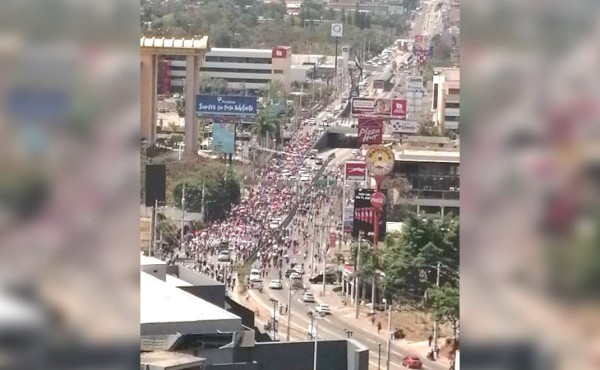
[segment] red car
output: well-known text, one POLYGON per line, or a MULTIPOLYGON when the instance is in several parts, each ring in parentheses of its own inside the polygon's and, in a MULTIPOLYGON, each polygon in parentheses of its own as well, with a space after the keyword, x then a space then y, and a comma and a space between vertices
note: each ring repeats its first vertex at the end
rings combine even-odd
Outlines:
POLYGON ((412 355, 403 358, 402 362, 402 366, 405 366, 412 369, 422 369, 422 363, 418 356, 412 355))

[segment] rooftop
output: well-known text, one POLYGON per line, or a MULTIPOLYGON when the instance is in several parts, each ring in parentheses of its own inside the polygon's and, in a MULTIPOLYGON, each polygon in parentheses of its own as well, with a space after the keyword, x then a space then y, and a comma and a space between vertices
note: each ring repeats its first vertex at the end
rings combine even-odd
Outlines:
POLYGON ((180 38, 148 37, 142 36, 140 39, 140 48, 143 53, 172 54, 191 54, 189 55, 199 54, 209 50, 208 36, 204 36, 194 37, 190 39, 180 38))
POLYGON ((163 261, 154 257, 147 256, 142 254, 141 257, 141 261, 140 261, 142 266, 147 265, 166 265, 166 262, 163 261))
POLYGON ((187 286, 194 286, 188 282, 178 278, 178 277, 171 275, 167 274, 166 277, 166 283, 172 286, 178 287, 187 286))
POLYGON ((172 286, 146 273, 141 272, 140 287, 141 287, 140 310, 140 324, 180 322, 190 322, 239 319, 239 317, 227 311, 193 295, 172 286))
POLYGON ((205 359, 182 353, 165 351, 155 351, 151 352, 142 352, 140 355, 140 363, 143 365, 149 365, 167 369, 184 365, 186 365, 186 368, 194 366, 199 366, 204 365, 205 359))

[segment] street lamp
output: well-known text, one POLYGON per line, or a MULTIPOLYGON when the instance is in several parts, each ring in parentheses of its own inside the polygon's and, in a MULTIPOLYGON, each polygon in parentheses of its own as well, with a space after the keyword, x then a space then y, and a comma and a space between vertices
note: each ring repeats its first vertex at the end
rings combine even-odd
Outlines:
POLYGON ((276 338, 276 309, 278 302, 276 299, 271 298, 269 299, 273 304, 273 313, 272 322, 273 336, 273 340, 277 339, 276 338))
POLYGON ((345 328, 344 331, 346 332, 347 336, 347 338, 351 338, 353 333, 351 330, 345 328))
POLYGON ((381 343, 377 343, 378 349, 378 370, 380 370, 380 366, 381 354, 381 343))
POLYGON ((287 328, 286 341, 290 342, 290 335, 291 315, 291 300, 292 296, 296 294, 299 290, 294 289, 292 284, 288 282, 287 287, 288 285, 288 295, 287 316, 287 328), (294 290, 293 294, 292 290, 294 290))
POLYGON ((317 316, 319 315, 314 312, 309 310, 308 315, 311 320, 311 324, 309 329, 309 335, 313 337, 314 341, 314 351, 313 370, 317 370, 317 345, 318 331, 317 333, 318 327, 318 320, 322 318, 322 317, 317 316))

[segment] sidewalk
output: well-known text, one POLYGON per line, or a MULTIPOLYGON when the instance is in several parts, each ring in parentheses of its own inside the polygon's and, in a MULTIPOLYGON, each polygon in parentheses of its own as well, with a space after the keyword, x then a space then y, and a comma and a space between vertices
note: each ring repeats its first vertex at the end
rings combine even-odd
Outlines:
MULTIPOLYGON (((359 307, 359 317, 355 319, 356 308, 351 302, 350 298, 347 298, 346 304, 343 303, 346 299, 341 292, 337 293, 333 291, 336 285, 326 285, 326 295, 322 296, 322 284, 312 284, 310 288, 313 292, 317 303, 324 303, 329 305, 334 315, 341 318, 349 324, 366 331, 372 332, 371 334, 379 336, 383 342, 387 340, 386 332, 388 324, 387 319, 383 320, 379 320, 382 325, 382 330, 378 333, 376 324, 371 323, 369 314, 371 308, 364 306, 359 307)), ((392 341, 392 345, 404 352, 416 354, 424 360, 429 350, 428 341, 410 341, 397 339, 392 341)), ((441 357, 435 362, 443 366, 449 367, 452 361, 446 357, 441 357)), ((438 346, 441 348, 445 342, 445 338, 439 338, 438 346)), ((360 337, 355 339, 360 341, 360 337)))

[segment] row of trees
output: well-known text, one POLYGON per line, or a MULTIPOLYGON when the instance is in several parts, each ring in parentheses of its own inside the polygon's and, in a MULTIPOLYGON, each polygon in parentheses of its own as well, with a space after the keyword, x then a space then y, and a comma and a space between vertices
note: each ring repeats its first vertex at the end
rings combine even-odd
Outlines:
MULTIPOLYGON (((459 317, 459 283, 458 276, 459 254, 459 221, 455 216, 449 215, 439 218, 428 218, 412 213, 404 219, 402 234, 388 234, 383 248, 375 249, 363 245, 361 249, 360 275, 363 280, 372 280, 377 270, 382 271, 385 276, 380 283, 385 295, 404 304, 428 308, 436 319, 443 323, 451 323, 456 334, 459 317), (439 288, 437 284, 437 268, 440 263, 439 288)), ((355 259, 358 249, 354 246, 353 255, 355 259)))
MULTIPOLYGON (((190 4, 187 0, 175 0, 159 3, 155 0, 143 0, 142 5, 142 13, 141 20, 144 33, 149 36, 180 37, 190 37, 196 35, 209 35, 213 46, 218 47, 245 47, 268 48, 278 45, 292 45, 295 53, 311 53, 332 54, 334 42, 330 36, 330 21, 345 22, 343 43, 358 47, 370 43, 371 54, 375 55, 388 46, 398 37, 405 36, 408 30, 407 15, 380 13, 368 14, 357 10, 339 12, 324 9, 323 4, 308 0, 303 2, 298 16, 287 15, 285 1, 279 2, 264 3, 260 1, 206 0, 202 6, 190 4)), ((417 6, 410 0, 408 6, 417 6)))

